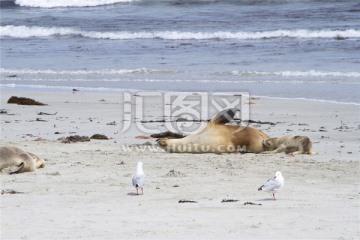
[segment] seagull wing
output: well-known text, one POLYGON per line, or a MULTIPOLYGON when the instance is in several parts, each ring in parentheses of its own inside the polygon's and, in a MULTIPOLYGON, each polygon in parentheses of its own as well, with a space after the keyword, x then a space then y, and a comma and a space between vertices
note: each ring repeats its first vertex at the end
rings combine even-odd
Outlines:
POLYGON ((260 190, 267 192, 273 191, 276 190, 281 187, 281 182, 277 181, 279 180, 274 179, 270 179, 265 183, 257 190, 261 191, 260 190))
POLYGON ((132 183, 134 187, 139 187, 141 188, 145 186, 146 179, 145 175, 136 175, 132 177, 132 183))

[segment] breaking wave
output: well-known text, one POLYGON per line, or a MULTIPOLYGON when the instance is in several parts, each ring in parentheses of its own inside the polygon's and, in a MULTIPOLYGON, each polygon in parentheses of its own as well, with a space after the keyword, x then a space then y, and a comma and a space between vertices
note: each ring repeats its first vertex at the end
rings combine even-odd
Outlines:
POLYGON ((46 8, 67 7, 90 7, 106 5, 112 4, 129 2, 133 2, 135 0, 55 0, 49 1, 51 0, 15 0, 15 4, 16 4, 23 7, 31 7, 46 8))
POLYGON ((162 31, 150 32, 146 31, 140 32, 134 32, 120 31, 108 32, 86 31, 68 27, 55 27, 21 26, 7 25, 5 26, 0 26, 0 37, 24 38, 73 36, 86 38, 97 39, 122 40, 141 39, 155 39, 178 40, 196 40, 219 39, 227 39, 250 40, 276 38, 297 38, 301 39, 322 38, 345 39, 352 38, 360 38, 360 30, 355 29, 339 30, 309 30, 305 29, 285 30, 250 32, 229 32, 225 31, 209 32, 190 32, 168 31, 162 31))
POLYGON ((74 70, 35 69, 23 68, 16 69, 10 68, 0 68, 0 75, 3 80, 20 81, 43 81, 84 82, 165 82, 171 83, 176 82, 219 83, 236 84, 240 82, 245 83, 279 83, 300 84, 304 83, 321 84, 349 84, 360 85, 360 72, 319 71, 315 70, 301 71, 277 71, 273 72, 257 71, 237 71, 215 72, 208 72, 209 76, 218 76, 218 79, 200 77, 198 78, 190 78, 182 76, 183 72, 181 70, 137 68, 133 69, 118 69, 74 70))

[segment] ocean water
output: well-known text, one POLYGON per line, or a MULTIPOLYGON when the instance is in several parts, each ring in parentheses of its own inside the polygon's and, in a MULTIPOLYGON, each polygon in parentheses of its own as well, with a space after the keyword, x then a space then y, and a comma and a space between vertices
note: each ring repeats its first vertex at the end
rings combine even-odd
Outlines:
POLYGON ((0 45, 1 57, 0 72, 1 88, 36 89, 61 91, 75 88, 85 91, 165 91, 248 92, 252 95, 287 98, 300 98, 360 104, 360 2, 341 0, 176 0, 19 0, 12 1, 1 0, 0 45))

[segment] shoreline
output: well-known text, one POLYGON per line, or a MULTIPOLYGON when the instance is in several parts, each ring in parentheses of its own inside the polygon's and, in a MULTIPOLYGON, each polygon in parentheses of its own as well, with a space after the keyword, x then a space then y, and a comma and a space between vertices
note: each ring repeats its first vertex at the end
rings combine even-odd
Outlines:
MULTIPOLYGON (((17 85, 16 87, 4 86, 0 83, 0 91, 4 90, 5 91, 9 91, 14 90, 12 91, 27 92, 68 92, 76 89, 82 92, 87 93, 121 93, 128 92, 132 93, 143 92, 158 92, 162 93, 169 92, 174 92, 176 91, 158 90, 157 91, 134 89, 122 89, 100 88, 76 87, 56 86, 34 85, 40 87, 33 87, 21 86, 17 85)), ((250 97, 261 98, 265 98, 283 100, 298 100, 318 102, 351 105, 360 106, 360 102, 341 102, 333 100, 316 99, 308 98, 301 98, 279 97, 272 96, 254 95, 250 95, 250 97)), ((190 92, 199 93, 199 91, 187 91, 190 92)), ((204 93, 216 93, 214 92, 201 92, 204 93)), ((185 92, 184 90, 179 92, 185 92)), ((220 93, 226 93, 225 91, 220 93)))

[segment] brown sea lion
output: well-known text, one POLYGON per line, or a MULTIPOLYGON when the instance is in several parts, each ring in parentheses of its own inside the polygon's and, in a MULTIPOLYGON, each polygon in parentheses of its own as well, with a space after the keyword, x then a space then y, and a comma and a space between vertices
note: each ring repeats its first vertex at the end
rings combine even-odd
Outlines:
POLYGON ((33 153, 27 152, 19 148, 10 146, 3 146, 5 147, 0 147, 0 171, 5 168, 10 167, 16 167, 16 169, 11 171, 10 174, 29 172, 33 171, 38 168, 43 168, 45 165, 45 161, 39 158, 35 155, 33 153))
POLYGON ((267 139, 270 137, 259 130, 250 127, 234 125, 224 125, 227 123, 233 118, 237 110, 235 109, 227 109, 222 111, 212 118, 201 132, 183 137, 184 138, 162 138, 158 140, 158 145, 165 150, 172 153, 230 153, 242 150, 248 152, 259 153, 263 151, 263 140, 267 139))

